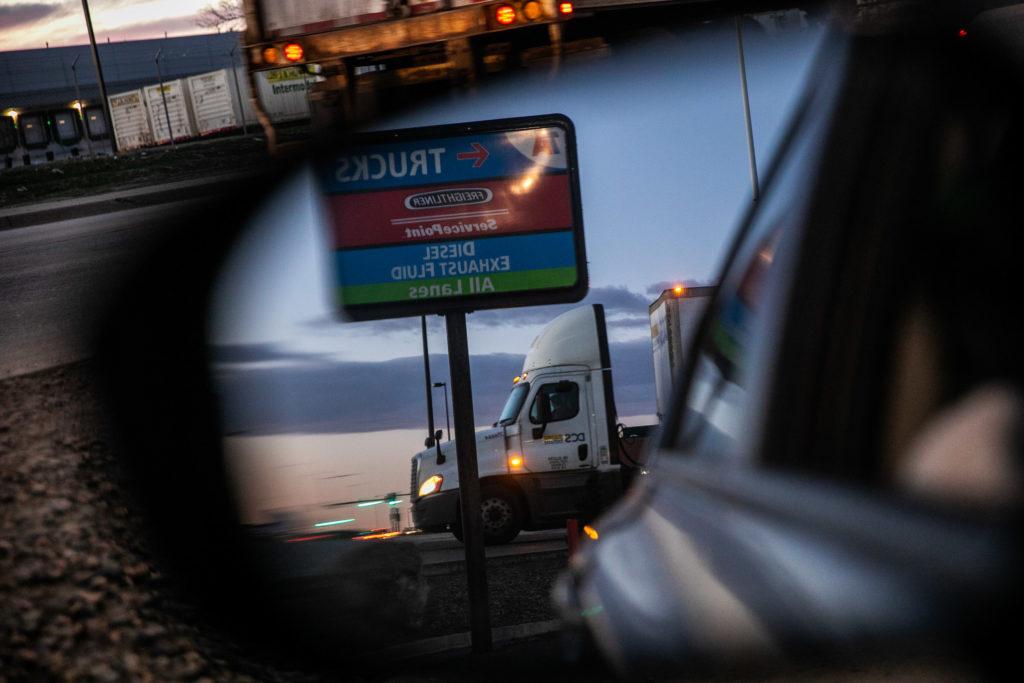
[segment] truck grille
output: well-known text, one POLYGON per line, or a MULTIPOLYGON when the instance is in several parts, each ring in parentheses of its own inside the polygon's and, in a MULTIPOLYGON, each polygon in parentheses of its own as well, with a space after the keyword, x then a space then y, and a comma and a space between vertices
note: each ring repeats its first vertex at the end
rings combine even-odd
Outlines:
POLYGON ((417 485, 418 481, 418 470, 417 472, 418 459, 413 456, 411 464, 410 500, 415 500, 417 497, 418 489, 417 485))

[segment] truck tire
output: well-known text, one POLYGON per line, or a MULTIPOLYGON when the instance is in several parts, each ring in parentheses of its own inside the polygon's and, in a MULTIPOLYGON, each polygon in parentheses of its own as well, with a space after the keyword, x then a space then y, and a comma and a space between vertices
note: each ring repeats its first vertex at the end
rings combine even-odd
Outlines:
POLYGON ((484 486, 481 491, 481 513, 483 520, 483 528, 484 544, 489 545, 495 545, 508 543, 514 539, 522 529, 523 521, 523 513, 520 502, 515 493, 504 487, 498 486, 484 486))

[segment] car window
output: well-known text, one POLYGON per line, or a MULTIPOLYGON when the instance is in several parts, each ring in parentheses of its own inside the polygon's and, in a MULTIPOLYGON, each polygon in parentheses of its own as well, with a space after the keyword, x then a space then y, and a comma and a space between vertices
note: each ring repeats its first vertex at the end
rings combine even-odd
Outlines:
POLYGON ((537 394, 531 406, 530 417, 531 423, 538 424, 554 422, 570 419, 576 416, 579 411, 579 386, 574 382, 562 382, 542 385, 537 394), (546 402, 548 406, 548 417, 546 421, 541 418, 540 406, 546 402))
POLYGON ((831 109, 832 93, 822 90, 809 97, 805 110, 792 129, 793 134, 766 184, 766 189, 735 246, 720 283, 720 288, 703 324, 691 378, 684 393, 683 421, 675 443, 682 452, 744 460, 757 431, 758 405, 754 399, 771 376, 786 293, 796 261, 796 251, 810 197, 810 181, 821 152, 821 144, 831 109))

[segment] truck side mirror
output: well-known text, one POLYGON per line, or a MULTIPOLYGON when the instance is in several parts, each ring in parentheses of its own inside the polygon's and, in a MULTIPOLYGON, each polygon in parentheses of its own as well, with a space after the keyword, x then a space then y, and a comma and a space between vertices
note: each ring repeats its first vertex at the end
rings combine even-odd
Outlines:
POLYGON ((438 429, 432 437, 433 445, 436 445, 436 464, 440 465, 446 463, 446 456, 442 452, 440 446, 440 442, 442 435, 442 430, 438 429))
POLYGON ((428 436, 424 441, 424 445, 426 448, 430 448, 434 446, 435 441, 435 437, 431 436, 428 436))

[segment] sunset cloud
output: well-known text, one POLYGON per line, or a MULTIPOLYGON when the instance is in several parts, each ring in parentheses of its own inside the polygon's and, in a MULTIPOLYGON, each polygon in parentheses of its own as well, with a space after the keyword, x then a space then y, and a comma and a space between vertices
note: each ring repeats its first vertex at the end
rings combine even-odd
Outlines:
MULTIPOLYGON (((91 0, 90 7, 95 32, 98 42, 130 40, 192 34, 204 32, 195 23, 196 14, 209 0, 91 0)), ((63 46, 81 44, 87 41, 87 34, 80 0, 63 0, 59 2, 19 2, 0 4, 0 50, 13 50, 63 46)))

